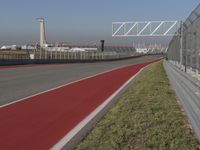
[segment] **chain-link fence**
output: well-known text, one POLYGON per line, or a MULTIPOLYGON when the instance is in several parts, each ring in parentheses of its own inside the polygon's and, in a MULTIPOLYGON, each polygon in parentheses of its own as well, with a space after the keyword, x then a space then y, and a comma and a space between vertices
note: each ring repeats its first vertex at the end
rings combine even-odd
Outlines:
POLYGON ((181 33, 180 36, 174 36, 171 41, 168 48, 167 57, 168 59, 186 71, 194 71, 198 73, 200 73, 200 3, 192 12, 190 15, 182 25, 182 29, 181 27, 178 32, 181 33), (182 49, 181 47, 182 44, 182 49), (181 41, 182 39, 182 43, 181 41))

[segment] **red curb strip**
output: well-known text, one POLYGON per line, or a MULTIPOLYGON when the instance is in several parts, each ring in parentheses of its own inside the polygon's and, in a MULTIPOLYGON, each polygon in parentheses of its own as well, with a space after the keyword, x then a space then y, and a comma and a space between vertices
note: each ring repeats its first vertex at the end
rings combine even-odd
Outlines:
POLYGON ((92 112, 121 87, 142 68, 155 61, 147 63, 129 66, 118 69, 96 76, 71 84, 28 98, 25 100, 9 105, 0 108, 0 121, 1 119, 0 128, 0 149, 30 149, 28 150, 37 149, 49 149, 57 143, 78 124, 92 112))

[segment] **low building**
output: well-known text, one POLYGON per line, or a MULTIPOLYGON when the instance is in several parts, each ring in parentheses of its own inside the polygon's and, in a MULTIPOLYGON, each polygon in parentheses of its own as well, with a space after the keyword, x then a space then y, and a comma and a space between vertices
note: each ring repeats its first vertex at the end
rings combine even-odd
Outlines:
POLYGON ((12 45, 8 46, 3 46, 2 45, 1 50, 15 50, 20 49, 20 47, 16 45, 12 45))

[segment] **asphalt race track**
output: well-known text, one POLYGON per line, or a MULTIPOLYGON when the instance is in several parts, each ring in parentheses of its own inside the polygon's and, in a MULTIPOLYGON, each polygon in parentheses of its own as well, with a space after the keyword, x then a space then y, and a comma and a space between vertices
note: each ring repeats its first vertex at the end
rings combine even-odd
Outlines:
POLYGON ((0 68, 0 105, 6 104, 25 97, 56 87, 73 81, 102 72, 108 70, 126 65, 142 63, 150 61, 159 57, 160 56, 145 56, 143 57, 125 60, 109 62, 94 63, 76 64, 71 64, 49 65, 45 65, 33 66, 29 65, 25 67, 21 66, 20 67, 16 66, 15 68, 11 67, 6 68, 4 67, 0 68))
MULTIPOLYGON (((34 96, 30 97, 16 103, 0 107, 0 149, 50 149, 56 144, 71 130, 80 122, 90 114, 116 91, 128 80, 132 77, 144 67, 152 62, 157 61, 154 57, 143 57, 136 60, 130 60, 124 61, 99 64, 76 64, 51 66, 42 66, 26 67, 11 69, 11 73, 13 70, 18 72, 17 78, 20 76, 18 71, 23 71, 25 76, 31 72, 32 78, 25 82, 21 79, 22 84, 19 88, 22 92, 21 88, 25 89, 32 85, 40 87, 43 83, 34 84, 34 81, 30 82, 30 80, 39 79, 37 72, 40 69, 39 74, 43 77, 44 83, 48 84, 49 79, 47 75, 51 77, 52 73, 58 70, 57 77, 63 77, 63 80, 58 81, 64 81, 64 76, 59 76, 63 69, 67 72, 70 67, 76 67, 75 71, 67 77, 68 82, 80 79, 85 76, 92 75, 116 67, 127 65, 128 66, 117 69, 100 74, 86 79, 62 86, 62 87, 34 96), (91 72, 81 77, 79 72, 84 72, 91 72), (29 85, 25 85, 28 81, 33 84, 29 85), (92 66, 95 71, 88 69, 92 66), (141 64, 130 65, 132 63, 139 63, 141 64), (78 65, 83 66, 78 69, 78 65), (84 69, 84 65, 89 66, 84 69), (77 78, 73 77, 75 76, 80 76, 77 78), (51 68, 58 68, 55 70, 51 68), (33 71, 36 71, 34 74, 33 71)), ((15 92, 13 88, 10 92, 11 96, 15 92)), ((5 69, 1 72, 6 71, 9 73, 9 69, 5 69)), ((15 77, 14 75, 13 80, 14 82, 15 77)), ((59 85, 67 82, 60 83, 59 85)))

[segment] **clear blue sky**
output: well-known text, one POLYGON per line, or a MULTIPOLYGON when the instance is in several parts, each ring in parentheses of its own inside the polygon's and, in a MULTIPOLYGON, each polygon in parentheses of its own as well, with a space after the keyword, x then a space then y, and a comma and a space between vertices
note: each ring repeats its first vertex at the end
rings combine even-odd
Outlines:
POLYGON ((198 4, 200 0, 0 0, 1 9, 0 10, 0 45, 13 44, 35 43, 39 41, 39 26, 36 17, 44 17, 47 22, 46 26, 48 42, 62 42, 62 41, 74 43, 85 43, 98 42, 102 39, 105 39, 107 44, 130 44, 135 39, 131 38, 111 38, 111 21, 133 21, 156 20, 185 20, 191 12, 198 4))

